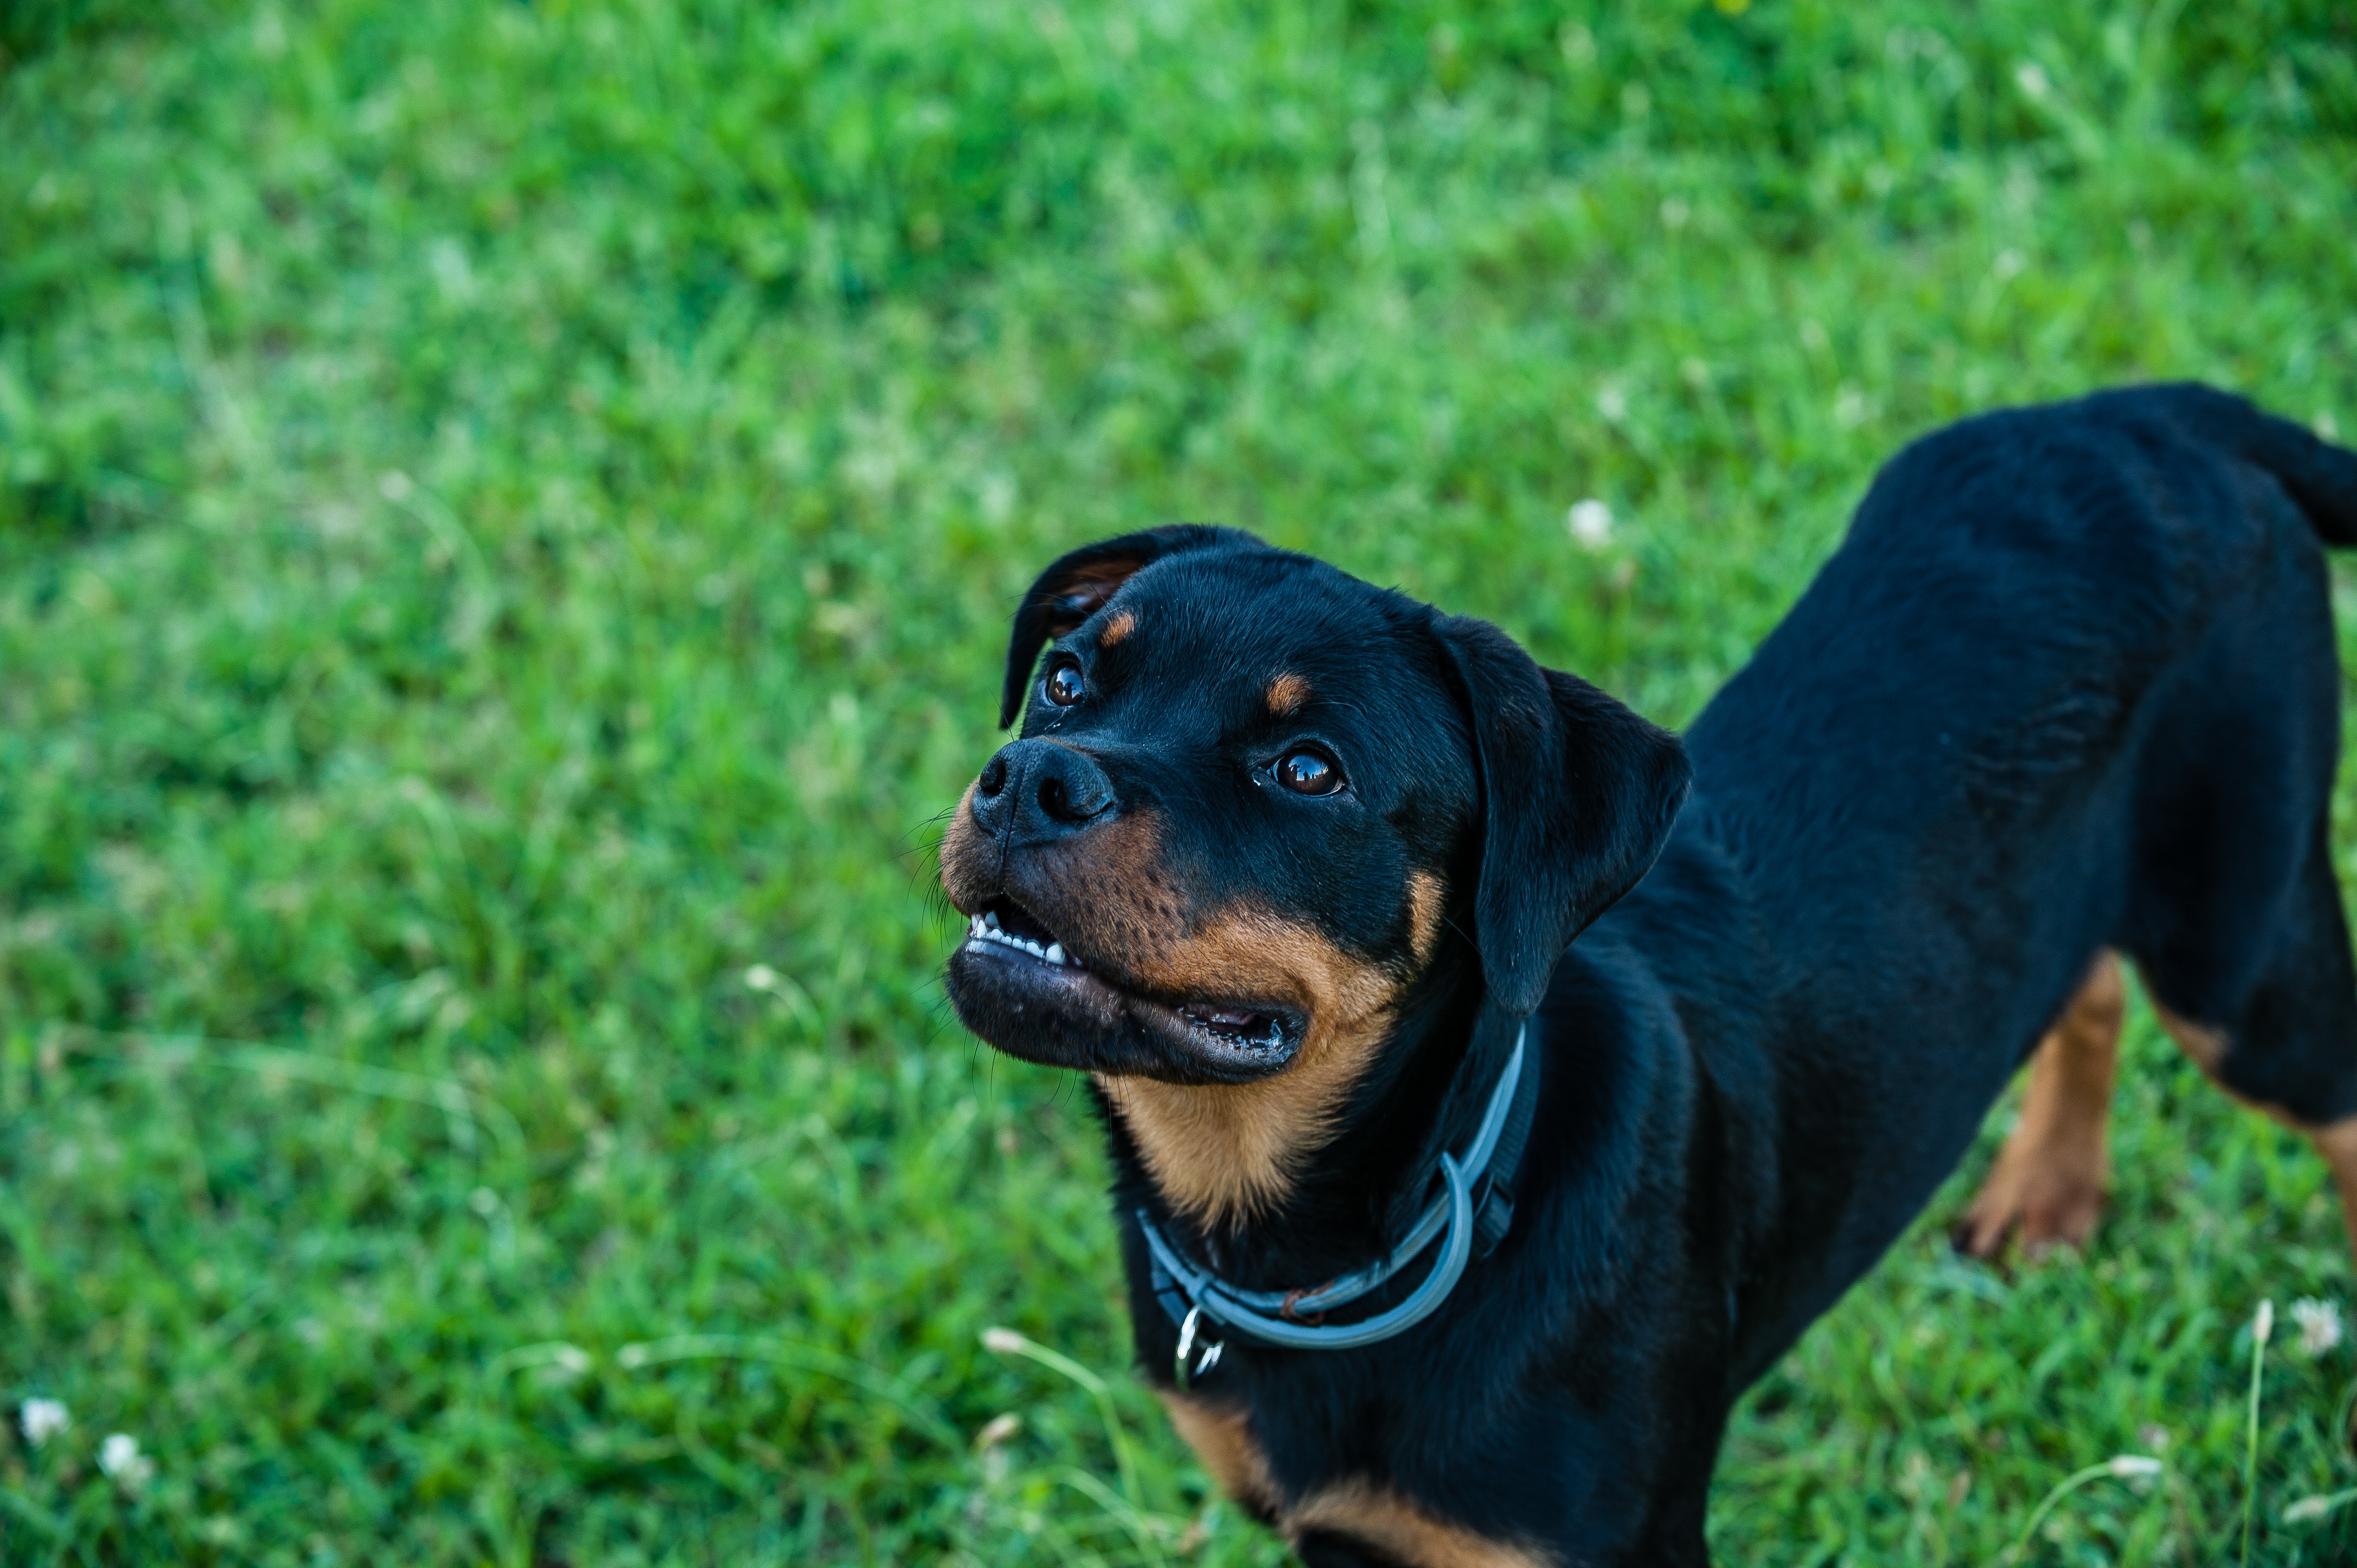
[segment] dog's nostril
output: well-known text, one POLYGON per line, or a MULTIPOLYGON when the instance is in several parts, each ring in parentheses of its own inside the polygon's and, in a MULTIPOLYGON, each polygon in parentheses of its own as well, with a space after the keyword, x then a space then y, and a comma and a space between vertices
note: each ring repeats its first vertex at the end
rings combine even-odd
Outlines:
POLYGON ((1052 776, 1041 779, 1036 792, 1036 799, 1039 810, 1051 820, 1067 823, 1083 823, 1103 810, 1110 801, 1100 792, 1093 792, 1091 799, 1077 799, 1064 779, 1052 776))
POLYGON ((1003 757, 994 757, 976 779, 976 791, 984 797, 995 797, 1002 791, 1006 782, 1007 766, 1003 757))

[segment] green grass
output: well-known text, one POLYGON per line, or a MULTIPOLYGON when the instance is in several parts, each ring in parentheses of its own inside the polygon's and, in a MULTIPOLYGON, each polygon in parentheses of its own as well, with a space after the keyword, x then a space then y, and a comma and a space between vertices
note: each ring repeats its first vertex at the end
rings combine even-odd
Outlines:
MULTIPOLYGON (((2141 5, 1769 0, 1748 8, 1208 0, 738 3, 83 3, 9 8, 0 41, 0 1397, 62 1400, 74 1425, 41 1446, 0 1437, 0 1558, 11 1563, 1275 1563, 1274 1545, 1222 1507, 1130 1375, 1097 1139, 1071 1082, 984 1051, 947 1017, 934 975, 953 933, 931 882, 932 824, 989 749, 1004 613, 1052 551, 1168 517, 1239 523, 1508 629, 1671 723, 1688 719, 1802 588, 1878 463, 1907 437, 1968 411, 2140 377, 2200 374, 2357 435, 2357 30, 2333 0, 2141 5), (95 1465, 114 1431, 154 1460, 136 1489, 95 1465), (1618 520, 1592 550, 1564 525, 1585 496, 1618 520), (984 1348, 1002 1325, 1078 1366, 984 1348)), ((1951 1260, 1939 1241, 2004 1119, 1925 1221, 1746 1403, 1727 1444, 1712 1527, 1726 1563, 1988 1563, 2067 1477, 2123 1452, 2164 1457, 2158 1480, 2093 1480, 2047 1515, 2025 1562, 2216 1564, 2240 1551, 2252 1312, 2352 1292, 2335 1204, 2305 1147, 2212 1094, 2136 1013, 2119 1109, 2117 1201, 2091 1254, 2002 1277, 1951 1260)), ((2340 1431, 2352 1348, 2303 1355, 2286 1320, 2270 1348, 2260 1413, 2253 1562, 2324 1563, 2357 1552, 2357 1509, 2287 1520, 2287 1508, 2357 1484, 2340 1431)))

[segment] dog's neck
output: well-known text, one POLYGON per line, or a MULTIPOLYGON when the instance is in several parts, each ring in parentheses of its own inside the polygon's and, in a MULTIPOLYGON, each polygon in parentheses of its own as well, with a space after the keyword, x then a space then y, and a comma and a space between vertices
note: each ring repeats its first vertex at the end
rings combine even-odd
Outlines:
POLYGON ((1394 1240, 1400 1225, 1426 1197, 1440 1151, 1468 1142, 1515 1036, 1515 1022, 1488 1004, 1471 948, 1452 936, 1424 973, 1405 988, 1343 1081, 1318 1061, 1290 1084, 1291 1071, 1254 1085, 1180 1086, 1126 1079, 1098 1080, 1123 1188, 1146 1194, 1209 1263, 1243 1283, 1271 1288, 1317 1282, 1307 1274, 1354 1268, 1394 1240))

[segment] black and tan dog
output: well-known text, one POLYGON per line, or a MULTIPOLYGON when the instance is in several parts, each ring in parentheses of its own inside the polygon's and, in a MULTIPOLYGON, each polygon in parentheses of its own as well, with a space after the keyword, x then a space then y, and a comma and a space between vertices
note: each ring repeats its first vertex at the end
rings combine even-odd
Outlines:
POLYGON ((2176 385, 1985 416, 1920 441, 1880 474, 1840 549, 1785 621, 1680 741, 1576 677, 1541 669, 1505 636, 1228 530, 1171 526, 1085 547, 1048 569, 1016 615, 1001 721, 1023 723, 958 807, 942 853, 947 894, 973 923, 947 973, 960 1016, 1001 1050, 1092 1074, 1111 1144, 1139 1356, 1206 1466, 1314 1564, 1701 1564, 1706 1489, 1729 1404, 1898 1237, 1960 1157, 2013 1071, 2032 1061, 2026 1110, 1959 1239, 1972 1251, 2084 1238, 2101 1203, 2123 955, 2136 962, 2176 1040, 2228 1090, 2307 1132, 2357 1199, 2357 980, 2328 844, 2341 696, 2321 541, 2357 544, 2357 458, 2222 393, 2176 385), (1370 1291, 1323 1288, 1387 1256, 1400 1267, 1370 1291))

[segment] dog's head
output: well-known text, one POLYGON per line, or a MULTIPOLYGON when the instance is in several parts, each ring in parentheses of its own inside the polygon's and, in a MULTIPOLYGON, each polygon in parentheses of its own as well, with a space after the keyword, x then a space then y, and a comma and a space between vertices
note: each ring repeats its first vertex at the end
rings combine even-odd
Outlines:
MULTIPOLYGON (((1261 1141, 1311 1142, 1386 1040, 1404 998, 1442 964, 1475 965, 1494 1001, 1512 1014, 1533 1010, 1568 941, 1641 876, 1660 850, 1687 784, 1679 742, 1583 681, 1542 669, 1496 628, 1426 607, 1232 530, 1170 526, 1086 546, 1050 565, 1017 610, 1005 679, 1002 724, 1021 720, 1020 737, 993 757, 955 810, 941 850, 944 887, 971 927, 947 970, 950 996, 969 1028, 1012 1056, 1096 1072, 1132 1122, 1160 1115, 1178 1143, 1217 1141, 1215 1124, 1273 1104, 1294 1106, 1290 1126, 1258 1129, 1261 1141)), ((1305 1150, 1266 1148, 1259 1173, 1220 1183, 1197 1208, 1254 1207, 1305 1150)), ((1147 1147, 1157 1178, 1186 1149, 1147 1147)))

